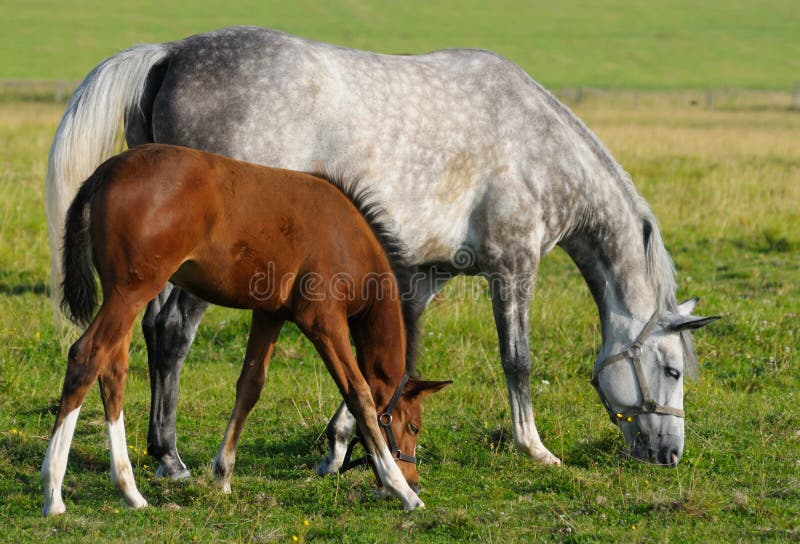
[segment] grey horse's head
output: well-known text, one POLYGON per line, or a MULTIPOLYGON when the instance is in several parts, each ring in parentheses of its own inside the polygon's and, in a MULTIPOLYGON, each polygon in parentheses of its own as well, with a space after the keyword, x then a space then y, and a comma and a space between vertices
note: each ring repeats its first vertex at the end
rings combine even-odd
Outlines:
POLYGON ((678 306, 675 310, 654 314, 634 339, 617 342, 612 353, 596 362, 592 380, 613 422, 620 428, 633 457, 669 467, 676 467, 684 451, 684 376, 695 374, 697 365, 689 332, 715 321, 718 317, 699 317, 691 315, 698 299, 692 299, 678 306))

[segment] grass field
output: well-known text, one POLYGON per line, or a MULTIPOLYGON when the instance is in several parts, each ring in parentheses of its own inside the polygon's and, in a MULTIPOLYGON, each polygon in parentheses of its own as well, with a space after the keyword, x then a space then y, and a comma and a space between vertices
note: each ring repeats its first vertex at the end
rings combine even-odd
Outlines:
POLYGON ((209 468, 230 413, 248 326, 248 314, 214 307, 205 318, 184 370, 178 416, 179 447, 195 477, 181 483, 154 478, 153 461, 145 453, 149 392, 145 351, 140 331, 134 337, 125 414, 136 479, 151 508, 129 512, 110 482, 105 421, 96 388, 89 394, 78 424, 64 487, 68 513, 56 519, 41 519, 40 466, 54 418, 66 360, 46 296, 48 254, 43 196, 47 151, 64 104, 0 101, 0 541, 263 542, 589 542, 800 541, 800 114, 788 111, 786 96, 731 91, 705 108, 705 89, 729 87, 787 91, 800 76, 800 13, 792 0, 641 3, 567 0, 558 3, 466 2, 228 2, 222 11, 215 2, 163 0, 145 10, 132 3, 3 0, 0 10, 0 78, 80 80, 101 59, 136 42, 170 40, 229 24, 258 24, 345 45, 389 52, 420 52, 443 47, 468 46, 494 49, 512 58, 548 87, 624 88, 633 93, 589 94, 570 102, 626 168, 657 214, 678 270, 679 298, 701 297, 699 313, 724 317, 695 336, 702 376, 686 387, 687 449, 676 471, 644 465, 619 455, 624 445, 588 382, 600 339, 597 313, 585 283, 560 249, 544 261, 531 314, 534 404, 543 440, 565 465, 541 468, 512 450, 508 406, 489 301, 482 281, 458 278, 426 313, 419 369, 430 379, 455 379, 455 384, 426 402, 419 451, 424 511, 404 513, 398 501, 377 500, 368 470, 322 479, 312 473, 325 448, 322 432, 338 401, 334 385, 308 342, 287 326, 272 362, 265 391, 242 436, 230 497, 216 490, 209 468))
POLYGON ((340 0, 335 2, 235 0, 221 4, 210 0, 142 2, 109 2, 102 0, 76 0, 67 6, 55 0, 3 0, 0 22, 0 78, 80 80, 100 60, 137 42, 168 41, 227 25, 250 24, 271 27, 338 44, 395 53, 417 53, 447 47, 477 47, 495 50, 513 59, 543 84, 552 88, 579 87, 671 89, 736 87, 789 90, 800 77, 800 13, 794 0, 717 0, 632 3, 620 0, 540 2, 462 0, 387 2, 376 0, 340 0))
POLYGON ((578 111, 626 167, 657 214, 679 272, 680 297, 701 296, 700 312, 725 318, 695 336, 703 375, 686 386, 687 445, 680 468, 668 471, 620 457, 623 441, 609 422, 588 382, 599 339, 596 311, 583 281, 560 250, 544 261, 537 297, 532 308, 535 409, 545 443, 565 461, 561 468, 540 468, 512 450, 507 402, 488 299, 481 281, 457 280, 427 313, 420 369, 430 379, 454 378, 456 384, 428 401, 419 451, 425 511, 404 514, 397 501, 383 502, 372 496, 372 476, 366 470, 323 480, 312 473, 324 450, 323 427, 338 402, 332 382, 308 343, 293 329, 284 330, 264 393, 241 440, 231 497, 220 494, 208 470, 228 417, 248 324, 246 313, 214 308, 205 319, 184 371, 178 425, 180 450, 196 476, 186 483, 153 479, 153 461, 144 454, 149 396, 146 359, 140 333, 135 336, 126 408, 129 442, 137 480, 151 507, 141 511, 127 511, 109 480, 104 418, 96 389, 90 393, 79 421, 64 488, 69 513, 56 519, 41 519, 39 471, 66 365, 45 294, 47 256, 42 187, 48 146, 62 107, 44 104, 0 103, 0 416, 0 522, 4 540, 17 542, 118 540, 148 542, 224 541, 419 542, 467 541, 508 542, 559 541, 795 541, 800 539, 800 413, 798 406, 800 311, 800 116, 782 110, 711 111, 657 100, 635 109, 599 99, 585 102, 578 111))

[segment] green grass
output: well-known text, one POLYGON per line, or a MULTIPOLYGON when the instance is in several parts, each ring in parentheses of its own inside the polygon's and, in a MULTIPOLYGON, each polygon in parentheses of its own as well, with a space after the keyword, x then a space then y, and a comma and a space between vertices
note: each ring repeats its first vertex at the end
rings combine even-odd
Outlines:
POLYGON ((7 541, 37 542, 49 539, 82 542, 117 540, 147 542, 227 541, 258 542, 317 541, 323 542, 568 541, 660 542, 751 541, 797 541, 800 537, 800 356, 800 117, 781 111, 711 111, 659 101, 634 109, 598 99, 585 102, 578 111, 631 174, 659 218, 679 272, 680 297, 701 296, 700 312, 725 318, 695 335, 703 375, 686 388, 687 450, 678 470, 666 470, 622 458, 623 440, 608 420, 588 382, 599 341, 599 325, 587 287, 564 254, 558 250, 544 261, 532 314, 533 391, 537 422, 546 444, 565 461, 561 468, 541 467, 512 450, 507 400, 488 299, 481 281, 458 279, 426 315, 420 369, 429 379, 455 379, 454 385, 427 401, 419 452, 425 511, 403 513, 397 501, 382 502, 372 496, 373 478, 367 470, 323 480, 312 473, 325 448, 321 431, 338 402, 333 384, 309 344, 291 327, 284 331, 270 369, 266 390, 242 437, 231 496, 222 496, 208 470, 228 418, 248 326, 247 313, 215 308, 205 318, 184 370, 178 420, 179 446, 195 477, 186 483, 154 479, 153 461, 144 453, 149 395, 146 358, 140 332, 135 335, 125 412, 136 479, 151 508, 129 512, 109 481, 104 418, 96 388, 89 394, 78 424, 64 487, 68 513, 56 519, 42 519, 39 473, 63 377, 65 359, 45 292, 48 259, 43 201, 43 181, 48 147, 61 107, 44 104, 0 103, 0 367, 0 525, 7 541))
POLYGON ((192 34, 232 24, 251 24, 270 27, 337 44, 394 53, 417 53, 445 47, 477 47, 495 50, 511 58, 547 87, 591 86, 609 88, 667 89, 736 87, 789 90, 800 75, 800 13, 794 0, 714 0, 629 3, 621 0, 541 2, 501 1, 382 2, 378 0, 352 0, 333 2, 229 1, 223 5, 213 1, 108 2, 101 0, 78 0, 67 5, 53 0, 4 0, 0 22, 0 78, 81 80, 98 61, 134 43, 176 40, 192 34))

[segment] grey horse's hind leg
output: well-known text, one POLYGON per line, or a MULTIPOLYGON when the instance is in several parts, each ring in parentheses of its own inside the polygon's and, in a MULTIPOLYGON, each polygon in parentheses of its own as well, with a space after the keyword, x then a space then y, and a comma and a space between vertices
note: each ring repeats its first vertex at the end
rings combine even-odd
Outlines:
POLYGON ((545 464, 561 464, 560 459, 553 455, 542 443, 534 421, 530 388, 531 364, 529 346, 529 306, 533 290, 533 273, 513 274, 506 272, 489 276, 494 316, 499 338, 501 359, 506 379, 512 419, 512 426, 514 442, 517 449, 527 454, 535 460, 545 464))
POLYGON ((176 417, 180 375, 183 364, 208 303, 178 288, 168 284, 148 306, 143 319, 142 326, 147 348, 151 391, 151 402, 147 449, 149 453, 159 461, 156 476, 168 476, 174 479, 187 478, 190 473, 178 454, 176 440, 176 417))
MULTIPOLYGON (((344 402, 342 402, 326 427, 326 436, 328 440, 329 450, 327 457, 316 466, 316 473, 321 476, 337 473, 343 464, 349 442, 355 429, 355 419, 348 410, 344 402)), ((418 321, 424 309, 434 296, 452 276, 451 274, 440 270, 436 267, 431 268, 417 272, 412 293, 404 294, 413 298, 420 303, 409 305, 419 311, 414 320, 418 321)))

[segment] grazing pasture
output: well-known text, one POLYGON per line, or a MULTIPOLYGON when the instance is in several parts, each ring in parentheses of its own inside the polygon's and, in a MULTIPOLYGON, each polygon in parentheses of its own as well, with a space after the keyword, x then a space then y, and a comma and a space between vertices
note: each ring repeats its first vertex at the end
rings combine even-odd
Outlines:
POLYGON ((178 414, 179 444, 195 478, 181 483, 153 478, 152 460, 144 453, 149 395, 144 344, 138 330, 134 338, 126 406, 128 441, 137 481, 151 508, 130 512, 109 482, 102 406, 95 387, 89 394, 79 421, 64 487, 68 514, 53 520, 41 518, 39 470, 53 419, 66 361, 45 294, 48 261, 43 203, 43 181, 48 147, 63 105, 0 102, 0 520, 6 540, 23 542, 55 537, 75 541, 118 539, 133 541, 395 541, 418 542, 455 540, 510 541, 562 540, 665 541, 800 539, 800 356, 800 116, 781 108, 713 110, 656 97, 638 105, 602 98, 586 99, 576 110, 629 172, 658 217, 678 270, 679 296, 701 296, 700 312, 725 318, 694 335, 702 374, 686 386, 687 449, 677 470, 662 469, 620 456, 623 440, 609 421, 588 381, 600 339, 598 319, 589 291, 565 254, 558 249, 544 261, 531 314, 534 404, 542 437, 565 465, 541 468, 512 449, 507 402, 488 297, 482 280, 456 279, 426 313, 419 367, 424 376, 453 376, 455 384, 427 401, 418 452, 424 512, 404 513, 397 501, 385 502, 372 496, 373 476, 366 470, 320 479, 312 471, 325 450, 323 427, 340 399, 311 345, 293 327, 284 329, 268 374, 266 391, 249 420, 240 445, 232 496, 225 496, 215 487, 209 467, 228 419, 248 328, 248 313, 214 308, 204 321, 184 371, 178 414))
POLYGON ((249 313, 213 307, 204 320, 183 372, 177 424, 181 453, 194 478, 178 482, 155 478, 153 460, 144 452, 150 392, 144 343, 138 328, 133 341, 126 398, 126 429, 137 484, 151 507, 129 511, 109 480, 105 419, 96 387, 89 393, 79 421, 64 485, 67 515, 44 520, 39 473, 63 381, 68 343, 54 328, 47 293, 49 260, 43 200, 47 152, 64 104, 9 100, 0 91, 0 541, 261 542, 481 542, 594 541, 619 542, 800 541, 800 113, 787 110, 791 86, 800 76, 798 14, 794 0, 643 3, 566 0, 556 3, 449 1, 433 3, 359 0, 329 4, 310 2, 216 2, 163 0, 143 11, 139 3, 75 2, 5 0, 0 11, 0 78, 79 80, 100 60, 136 42, 168 40, 230 24, 263 25, 338 44, 388 52, 421 52, 448 46, 488 47, 510 57, 550 89, 583 86, 628 89, 631 93, 568 95, 567 101, 627 169, 656 214, 678 271, 679 299, 701 296, 698 314, 724 317, 694 336, 702 375, 686 385, 686 450, 677 470, 663 469, 622 457, 623 439, 609 420, 589 382, 600 339, 599 319, 588 289, 568 257, 558 249, 543 261, 531 313, 534 407, 541 436, 564 466, 543 468, 513 450, 505 385, 486 285, 481 279, 455 279, 425 313, 419 368, 425 377, 452 377, 456 383, 426 401, 418 454, 424 510, 404 513, 399 502, 376 499, 372 472, 359 469, 338 477, 317 478, 313 469, 326 450, 323 427, 341 400, 321 361, 294 326, 284 328, 269 370, 265 392, 251 415, 239 447, 232 495, 224 496, 214 484, 210 465, 229 417, 249 326, 249 313), (708 88, 781 90, 781 95, 732 90, 706 109, 708 88))
POLYGON ((195 0, 190 6, 181 0, 113 3, 102 0, 79 0, 66 9, 59 0, 3 0, 0 27, 0 78, 80 80, 101 59, 135 43, 173 40, 228 25, 245 24, 264 26, 344 46, 394 53, 420 53, 447 47, 474 47, 491 49, 513 59, 548 88, 587 86, 622 88, 670 89, 728 87, 789 90, 800 75, 800 47, 797 3, 793 0, 718 0, 633 3, 621 0, 540 2, 460 0, 385 2, 378 0, 352 0, 327 2, 264 0, 238 0, 221 4, 212 0, 195 0))

